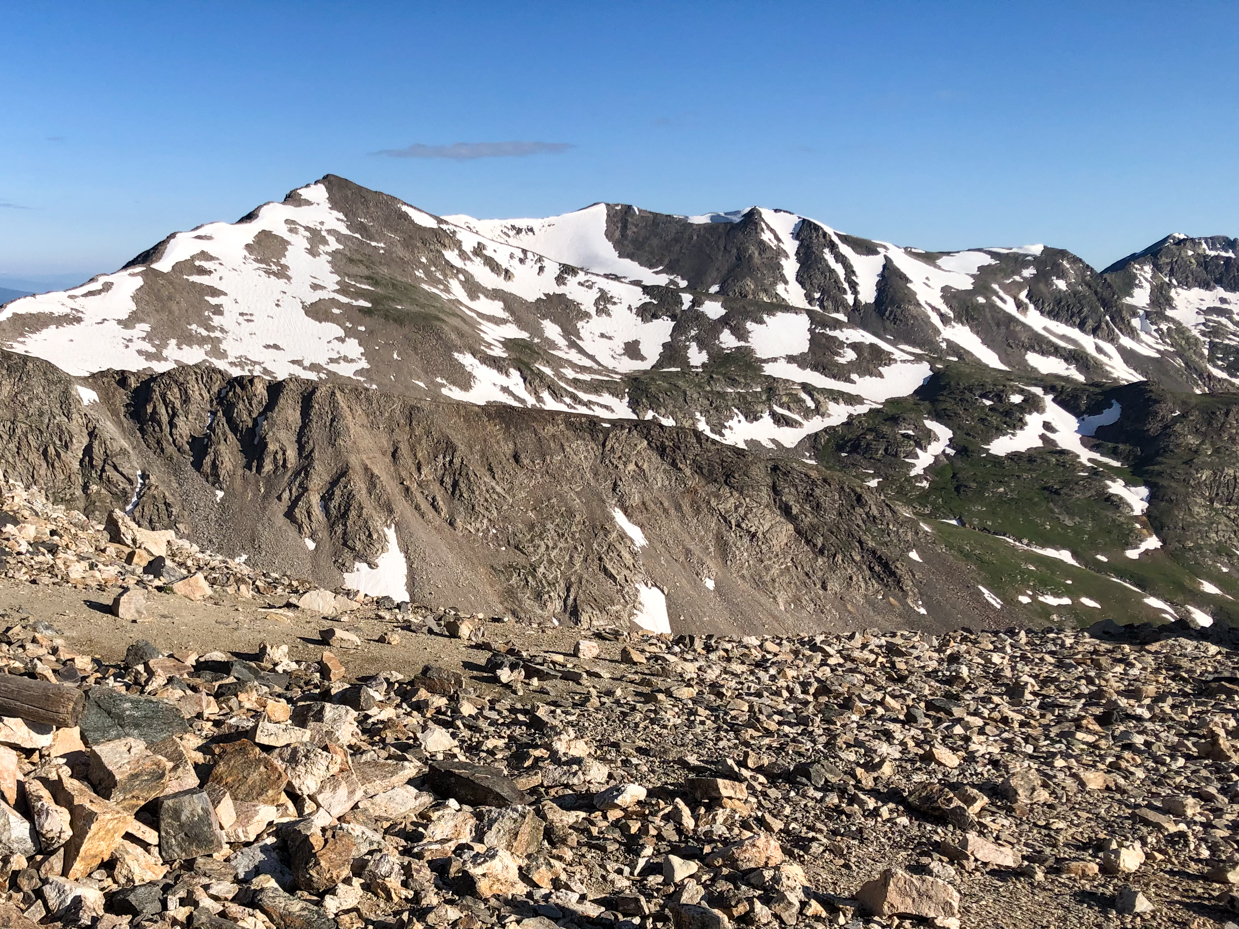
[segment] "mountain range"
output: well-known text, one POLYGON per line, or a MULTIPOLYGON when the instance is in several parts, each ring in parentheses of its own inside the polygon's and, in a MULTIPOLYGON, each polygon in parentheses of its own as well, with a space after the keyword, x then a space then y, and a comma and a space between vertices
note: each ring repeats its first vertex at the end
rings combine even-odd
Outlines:
POLYGON ((1066 250, 1039 245, 935 253, 852 236, 791 212, 764 208, 682 217, 605 203, 551 219, 484 220, 438 216, 330 175, 232 223, 213 223, 170 236, 118 270, 70 290, 20 298, 0 308, 0 395, 9 414, 0 468, 96 515, 119 505, 148 527, 173 526, 217 551, 372 592, 596 626, 626 622, 685 631, 1089 621, 1101 618, 1231 620, 1239 553, 1239 329, 1239 240, 1171 235, 1099 272, 1066 250))

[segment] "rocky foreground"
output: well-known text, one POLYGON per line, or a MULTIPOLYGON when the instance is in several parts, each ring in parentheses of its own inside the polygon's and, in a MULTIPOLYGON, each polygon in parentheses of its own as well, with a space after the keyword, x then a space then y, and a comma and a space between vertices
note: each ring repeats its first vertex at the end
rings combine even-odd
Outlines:
POLYGON ((48 625, 5 617, 0 664, 8 673, 82 690, 86 709, 74 728, 0 719, 0 925, 309 929, 431 926, 721 929, 728 926, 1222 926, 1239 911, 1236 636, 1229 630, 1102 626, 1090 630, 751 638, 595 636, 566 651, 512 646, 507 624, 370 601, 229 564, 171 537, 138 536, 118 513, 106 529, 13 488, 0 509, 0 573, 32 582, 122 591, 113 608, 140 617, 149 598, 216 596, 220 590, 338 616, 324 625, 321 658, 293 662, 287 643, 272 640, 256 655, 163 653, 155 627, 116 664, 71 651, 48 625), (363 612, 388 618, 387 638, 430 630, 468 642, 471 661, 350 680, 351 619, 363 612))

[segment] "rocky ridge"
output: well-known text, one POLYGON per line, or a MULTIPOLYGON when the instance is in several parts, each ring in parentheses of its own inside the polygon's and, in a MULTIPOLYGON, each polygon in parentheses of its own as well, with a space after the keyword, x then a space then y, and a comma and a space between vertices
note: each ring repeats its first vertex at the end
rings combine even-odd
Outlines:
POLYGON ((860 410, 915 389, 936 361, 964 361, 1022 373, 1111 382, 1155 381, 1170 389, 1233 389, 1235 258, 1231 239, 1168 240, 1100 274, 1067 251, 1039 246, 932 253, 851 236, 794 213, 758 208, 704 217, 676 217, 608 203, 546 220, 484 220, 436 216, 331 175, 256 210, 236 224, 215 223, 169 237, 119 270, 73 290, 16 300, 0 311, 0 346, 49 360, 75 376, 111 368, 140 371, 208 361, 232 374, 343 380, 411 396, 565 410, 612 418, 656 417, 736 444, 786 448, 860 410))
POLYGON ((633 618, 687 632, 805 631, 891 621, 903 626, 1094 621, 1100 615, 1230 621, 1238 595, 1229 353, 1237 258, 1233 239, 1171 237, 1099 273, 1065 251, 1037 246, 931 253, 858 238, 786 211, 758 209, 680 218, 607 203, 553 219, 496 221, 434 216, 331 175, 232 224, 215 223, 171 236, 120 270, 76 290, 15 301, 1 312, 0 397, 0 470, 99 520, 119 506, 144 528, 165 529, 276 572, 486 612, 509 612, 590 626, 614 626, 633 618))
POLYGON ((505 623, 346 596, 290 578, 259 574, 114 515, 105 531, 25 490, 6 496, 5 573, 35 585, 127 584, 112 609, 142 611, 145 597, 258 596, 328 615, 317 660, 290 661, 288 644, 274 638, 250 655, 160 649, 157 627, 115 664, 72 651, 53 629, 11 613, 3 617, 0 656, 3 671, 79 689, 87 705, 78 727, 58 728, 0 718, 0 914, 7 926, 311 929, 514 926, 518 929, 771 926, 1006 926, 1222 926, 1239 908, 1239 848, 1235 844, 1235 630, 1100 624, 1090 631, 878 632, 790 637, 596 635, 565 651, 513 643, 505 623), (360 611, 386 614, 388 642, 415 628, 458 639, 474 658, 405 675, 387 670, 351 681, 347 667, 360 611), (132 568, 145 559, 158 584, 112 572, 108 555, 132 568), (187 578, 158 577, 170 557, 199 569, 187 578), (92 539, 99 559, 77 558, 92 539))
POLYGON ((887 616, 892 624, 943 627, 965 616, 977 626, 993 622, 990 608, 962 566, 941 555, 921 524, 857 482, 807 463, 730 448, 696 432, 651 422, 611 421, 556 412, 421 401, 353 387, 295 379, 231 378, 208 366, 181 367, 145 379, 122 371, 85 380, 68 378, 46 362, 0 351, 0 400, 8 411, 0 471, 100 520, 119 507, 144 528, 169 530, 229 556, 253 556, 256 567, 391 597, 576 625, 621 627, 635 616, 696 632, 843 628, 887 616), (931 560, 914 566, 906 554, 915 548, 931 560), (656 589, 664 600, 646 607, 656 589))

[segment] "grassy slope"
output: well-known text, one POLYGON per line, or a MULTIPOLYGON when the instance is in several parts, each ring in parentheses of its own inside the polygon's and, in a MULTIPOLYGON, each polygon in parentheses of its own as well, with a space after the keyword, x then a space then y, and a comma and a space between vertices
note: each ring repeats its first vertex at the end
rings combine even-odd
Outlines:
MULTIPOLYGON (((1056 388, 1056 383, 962 366, 948 366, 913 397, 894 401, 816 439, 818 461, 868 480, 880 475, 884 490, 930 520, 944 546, 979 569, 993 591, 1004 600, 1030 597, 1026 608, 1045 619, 1086 624, 1106 617, 1121 622, 1163 619, 1165 613, 1143 602, 1150 595, 1175 606, 1181 616, 1188 603, 1226 622, 1239 622, 1239 574, 1239 560, 1228 573, 1218 561, 1197 563, 1186 553, 1144 552, 1135 560, 1124 555, 1151 531, 1146 520, 1105 488, 1116 478, 1133 487, 1143 482, 1124 465, 1085 464, 1074 453, 1053 446, 999 456, 986 452, 985 445, 1021 426, 1030 403, 1028 385, 1056 388), (909 475, 916 448, 927 445, 926 418, 952 429, 951 454, 914 478, 909 475), (1077 565, 1021 548, 1001 536, 1038 548, 1070 551, 1077 565), (1224 593, 1207 595, 1200 585, 1202 578, 1224 593), (1047 604, 1038 597, 1071 598, 1071 604, 1047 604), (1079 598, 1093 599, 1101 608, 1084 606, 1079 598), (1021 403, 1011 404, 1010 396, 1026 395, 1021 403)), ((1084 389, 1073 387, 1074 403, 1091 413, 1106 408, 1109 401, 1103 388, 1084 389)))

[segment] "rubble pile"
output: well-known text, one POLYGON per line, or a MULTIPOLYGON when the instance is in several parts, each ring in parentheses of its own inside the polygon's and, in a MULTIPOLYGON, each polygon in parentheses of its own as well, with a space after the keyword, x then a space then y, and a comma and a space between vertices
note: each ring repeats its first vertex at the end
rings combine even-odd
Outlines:
POLYGON ((314 585, 290 577, 257 571, 245 565, 199 549, 170 530, 149 530, 139 527, 123 512, 115 509, 102 527, 78 512, 48 502, 38 490, 0 481, 0 578, 42 584, 62 584, 85 590, 104 590, 120 586, 144 592, 164 588, 192 600, 203 600, 216 589, 246 598, 256 594, 264 596, 294 595, 311 591, 314 585))
MULTIPOLYGON (((321 929, 448 927, 725 929, 734 926, 1224 926, 1239 910, 1236 636, 1229 630, 1101 626, 1088 631, 959 632, 937 637, 895 632, 797 638, 595 637, 564 651, 512 645, 502 624, 454 619, 444 631, 470 644, 465 662, 350 679, 343 656, 356 636, 343 626, 326 630, 318 660, 290 661, 288 645, 270 641, 255 655, 166 653, 148 641, 136 641, 117 664, 72 652, 49 626, 8 619, 0 639, 0 671, 78 688, 86 703, 77 727, 0 720, 0 926, 321 929)), ((4 529, 9 573, 78 560, 98 531, 69 514, 43 514, 57 533, 13 547, 13 523, 4 529)))

